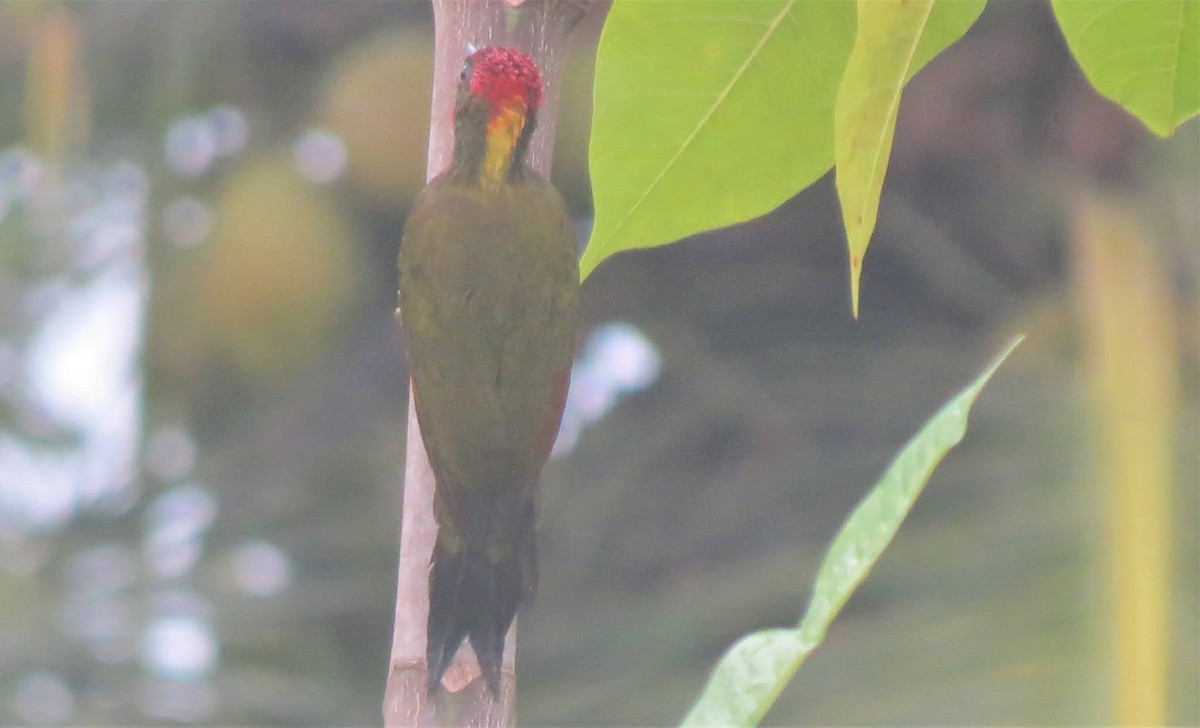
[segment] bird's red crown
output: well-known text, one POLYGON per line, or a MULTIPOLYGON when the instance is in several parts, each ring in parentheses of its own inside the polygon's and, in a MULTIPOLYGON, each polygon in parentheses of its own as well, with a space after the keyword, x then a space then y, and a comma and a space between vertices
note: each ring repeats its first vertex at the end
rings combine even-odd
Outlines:
POLYGON ((540 104, 543 92, 543 86, 540 73, 532 58, 528 54, 514 49, 494 46, 480 49, 472 55, 473 66, 469 82, 471 93, 487 100, 494 111, 501 107, 515 104, 523 106, 529 111, 535 110, 540 104))

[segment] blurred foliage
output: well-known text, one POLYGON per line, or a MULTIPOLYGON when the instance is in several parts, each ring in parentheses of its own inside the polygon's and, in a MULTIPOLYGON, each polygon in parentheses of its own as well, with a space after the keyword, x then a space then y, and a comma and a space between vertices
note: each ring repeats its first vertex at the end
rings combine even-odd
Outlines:
MULTIPOLYGON (((1045 2, 993 2, 965 38, 930 63, 907 87, 867 272, 861 322, 846 317, 845 255, 836 197, 827 177, 764 218, 673 246, 615 258, 592 275, 584 292, 589 322, 630 321, 654 340, 665 367, 656 387, 623 401, 545 473, 541 593, 521 618, 521 720, 532 725, 672 724, 682 716, 718 657, 740 634, 794 622, 825 543, 912 429, 1015 330, 1030 335, 974 411, 971 436, 943 467, 878 565, 765 721, 770 724, 1109 723, 1114 673, 1108 580, 1112 536, 1103 515, 1085 372, 1066 222, 1077 191, 1101 187, 1118 196, 1142 219, 1175 320, 1179 382, 1169 496, 1174 564, 1195 564, 1197 491, 1197 258, 1200 127, 1192 121, 1162 143, 1090 88, 1072 61, 1045 2)), ((25 143, 33 35, 45 8, 62 8, 81 32, 71 84, 91 106, 70 119, 87 130, 63 145, 65 180, 84 162, 134 160, 150 181, 143 261, 152 284, 142 368, 146 443, 177 427, 195 442, 195 465, 182 476, 145 464, 128 502, 79 510, 67 527, 21 537, 0 533, 0 723, 24 723, 29 676, 53 673, 75 698, 70 723, 148 723, 146 699, 160 692, 141 649, 156 610, 188 596, 220 638, 216 669, 204 682, 216 705, 193 723, 277 725, 377 724, 391 629, 406 378, 394 320, 395 258, 409 186, 424 170, 423 69, 430 21, 427 3, 271 2, 0 4, 0 150, 25 143), (194 568, 167 578, 150 569, 156 502, 190 483, 212 493, 216 511, 194 568), (189 177, 163 161, 167 134, 179 121, 223 104, 242 110, 250 128, 246 148, 189 177), (124 652, 101 651, 67 627, 81 603, 74 580, 95 550, 115 546, 135 567, 98 602, 124 652), (336 131, 348 151, 346 176, 318 186, 293 166, 296 141, 312 127, 336 131), (285 590, 259 596, 243 587, 239 553, 259 539, 277 545, 291 560, 285 590), (195 198, 211 213, 211 232, 193 247, 170 242, 164 212, 181 197, 195 198)), ((61 272, 23 202, 0 220, 0 339, 20 353, 23 341, 6 322, 35 327, 39 310, 7 267, 15 258, 35 287, 61 272)), ((557 143, 555 177, 586 224, 586 86, 599 19, 579 31, 557 143)), ((1197 573, 1173 567, 1168 718, 1197 723, 1197 573)), ((21 377, 0 385, 7 404, 21 396, 21 377)))
POLYGON ((1071 242, 1076 264, 1076 292, 1084 360, 1095 410, 1094 433, 1098 477, 1106 490, 1103 507, 1108 530, 1110 611, 1115 668, 1115 716, 1122 725, 1164 725, 1169 717, 1167 672, 1170 664, 1172 543, 1171 508, 1179 378, 1175 315, 1169 296, 1170 287, 1157 252, 1146 237, 1140 218, 1123 200, 1088 194, 1080 199, 1073 213, 1071 242))
POLYGON ((90 128, 89 111, 86 95, 86 76, 80 73, 78 66, 81 62, 83 32, 76 18, 65 7, 53 7, 37 15, 30 36, 27 88, 34 92, 25 95, 25 126, 31 148, 48 161, 59 162, 68 148, 76 148, 85 141, 90 128))
POLYGON ((406 28, 377 37, 348 52, 332 67, 320 105, 319 117, 324 125, 344 139, 349 153, 351 180, 361 189, 391 206, 404 207, 424 185, 425 175, 421 161, 425 156, 431 92, 433 46, 430 34, 422 29, 406 28))
POLYGON ((230 178, 215 200, 215 218, 211 244, 206 246, 193 283, 201 294, 191 301, 205 312, 200 326, 211 330, 217 347, 232 357, 237 368, 262 378, 261 384, 309 359, 330 345, 329 336, 342 316, 354 284, 353 250, 357 247, 344 213, 328 196, 298 177, 286 158, 248 159, 230 178))

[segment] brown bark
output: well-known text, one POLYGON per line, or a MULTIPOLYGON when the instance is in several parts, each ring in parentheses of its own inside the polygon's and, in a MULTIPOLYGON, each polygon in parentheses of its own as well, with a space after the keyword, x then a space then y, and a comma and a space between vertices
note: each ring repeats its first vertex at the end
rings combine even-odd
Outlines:
MULTIPOLYGON (((426 693, 426 626, 428 610, 428 567, 437 529, 432 514, 434 482, 413 408, 410 388, 398 581, 393 642, 383 706, 386 727, 456 725, 496 728, 515 724, 515 623, 508 636, 502 669, 501 694, 494 699, 484 687, 473 652, 465 644, 442 679, 442 695, 432 700, 426 693)), ((542 71, 545 92, 530 150, 530 164, 544 175, 549 176, 567 34, 595 0, 432 0, 435 14, 435 58, 427 178, 432 178, 448 166, 453 145, 453 109, 457 77, 470 44, 478 48, 493 45, 516 47, 532 54, 542 71)))

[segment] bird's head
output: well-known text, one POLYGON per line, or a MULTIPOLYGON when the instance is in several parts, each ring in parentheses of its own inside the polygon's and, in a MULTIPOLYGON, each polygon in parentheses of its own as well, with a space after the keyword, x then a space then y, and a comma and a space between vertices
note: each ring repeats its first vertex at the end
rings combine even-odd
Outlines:
POLYGON ((516 49, 501 47, 485 47, 474 52, 467 58, 460 76, 456 107, 456 135, 482 135, 486 141, 481 172, 485 181, 496 183, 503 179, 518 156, 517 149, 526 144, 533 130, 536 112, 542 100, 543 86, 540 72, 530 55, 516 49))

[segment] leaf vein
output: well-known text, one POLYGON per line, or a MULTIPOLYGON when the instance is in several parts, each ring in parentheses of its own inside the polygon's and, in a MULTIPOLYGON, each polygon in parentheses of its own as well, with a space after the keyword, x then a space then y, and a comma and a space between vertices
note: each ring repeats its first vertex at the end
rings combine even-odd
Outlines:
POLYGON ((626 224, 676 163, 707 123, 771 38, 797 0, 787 0, 780 11, 766 26, 766 30, 726 85, 718 94, 713 103, 678 148, 641 195, 612 229, 609 237, 615 236, 626 224))
MULTIPOLYGON (((932 12, 935 0, 931 0, 913 38, 906 58, 899 75, 899 81, 893 88, 891 98, 888 103, 888 111, 887 118, 895 119, 908 70, 912 65, 913 59, 932 12)), ((885 138, 887 134, 887 123, 881 127, 879 137, 875 144, 874 156, 870 170, 872 181, 879 173, 878 167, 885 150, 885 138)), ((869 197, 863 200, 859 214, 859 219, 865 218, 867 209, 871 203, 869 197)))

